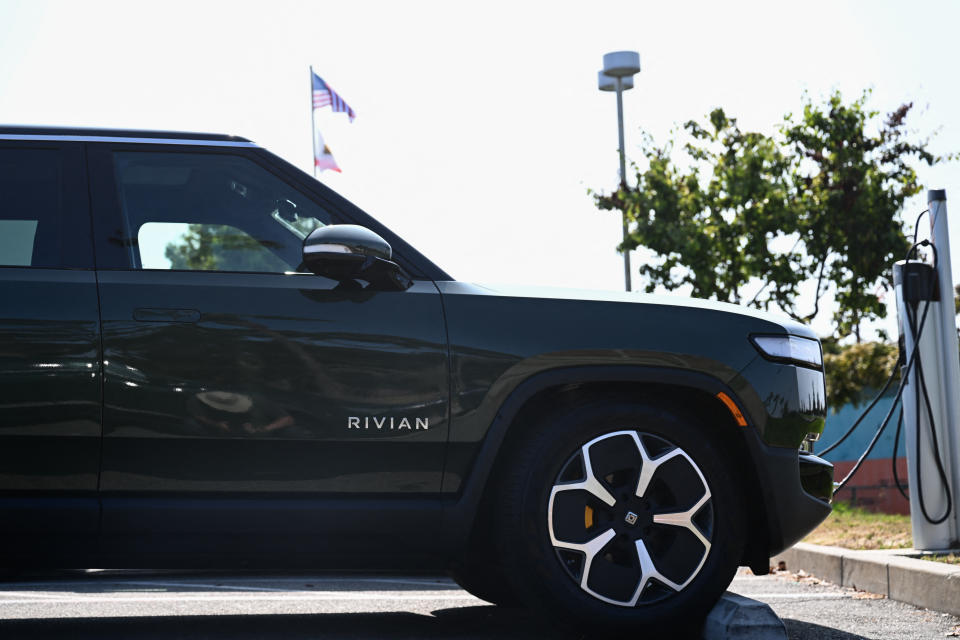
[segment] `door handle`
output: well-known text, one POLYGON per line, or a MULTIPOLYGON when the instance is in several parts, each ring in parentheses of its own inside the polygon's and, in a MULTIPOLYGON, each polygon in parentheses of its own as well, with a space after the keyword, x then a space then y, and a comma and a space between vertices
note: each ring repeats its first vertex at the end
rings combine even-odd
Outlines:
POLYGON ((149 308, 136 308, 133 313, 134 320, 144 322, 171 322, 194 323, 199 321, 201 317, 199 310, 191 309, 149 308))

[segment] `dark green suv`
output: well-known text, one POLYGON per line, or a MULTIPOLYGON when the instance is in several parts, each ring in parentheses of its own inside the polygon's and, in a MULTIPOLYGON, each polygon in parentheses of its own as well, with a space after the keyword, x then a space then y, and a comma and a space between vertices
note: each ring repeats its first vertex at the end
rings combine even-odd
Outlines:
POLYGON ((217 135, 128 131, 0 127, 0 534, 0 566, 223 568, 247 567, 449 571, 467 590, 494 603, 526 603, 593 624, 613 626, 697 619, 717 600, 740 563, 766 573, 769 557, 800 539, 830 512, 832 466, 807 452, 824 427, 825 395, 820 345, 809 328, 743 307, 672 297, 485 287, 458 282, 368 215, 299 170, 245 139, 217 135))

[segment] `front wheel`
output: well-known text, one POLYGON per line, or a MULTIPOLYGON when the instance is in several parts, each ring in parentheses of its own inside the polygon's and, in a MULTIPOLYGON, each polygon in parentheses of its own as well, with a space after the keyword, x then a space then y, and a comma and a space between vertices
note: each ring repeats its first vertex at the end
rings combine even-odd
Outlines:
POLYGON ((743 519, 735 476, 717 441, 719 425, 707 425, 693 417, 659 407, 634 404, 599 403, 579 408, 543 422, 515 448, 499 498, 504 508, 497 539, 513 570, 508 576, 517 594, 527 594, 532 604, 590 625, 624 629, 646 624, 688 626, 699 622, 731 582, 743 549, 743 519))
POLYGON ((512 608, 521 606, 521 602, 513 592, 501 569, 491 562, 484 563, 475 560, 457 565, 451 572, 451 576, 460 587, 476 597, 503 608, 512 608))

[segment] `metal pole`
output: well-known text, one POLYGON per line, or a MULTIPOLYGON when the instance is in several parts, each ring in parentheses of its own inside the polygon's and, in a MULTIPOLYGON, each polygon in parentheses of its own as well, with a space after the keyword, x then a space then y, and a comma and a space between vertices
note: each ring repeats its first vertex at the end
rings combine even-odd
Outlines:
POLYGON ((928 195, 929 218, 931 226, 931 239, 937 251, 937 278, 939 289, 941 330, 939 347, 942 357, 941 381, 946 422, 941 432, 945 435, 941 444, 949 475, 951 466, 953 473, 952 481, 953 497, 954 543, 960 538, 960 511, 957 504, 960 487, 960 361, 955 310, 953 302, 954 296, 946 198, 945 190, 929 190, 928 195))
MULTIPOLYGON (((616 88, 617 102, 619 145, 620 175, 620 189, 625 191, 627 187, 626 180, 623 114, 622 91, 622 78, 618 76, 616 79, 616 88)), ((631 281, 631 277, 630 254, 628 249, 623 251, 624 260, 625 278, 625 288, 628 292, 632 290, 631 281)), ((628 222, 626 212, 624 212, 622 221, 623 229, 623 239, 625 243, 629 237, 628 228, 628 222)))
POLYGON ((906 373, 902 395, 906 451, 910 492, 910 512, 914 549, 930 550, 950 548, 956 539, 952 514, 943 521, 933 524, 947 512, 947 493, 938 472, 938 455, 952 488, 947 414, 942 375, 946 362, 940 346, 943 329, 940 313, 941 304, 935 291, 935 273, 930 263, 914 261, 907 263, 902 261, 894 264, 894 276, 901 333, 907 355, 918 351, 913 367, 906 373), (919 370, 923 372, 927 393, 920 391, 919 370), (919 340, 914 340, 925 312, 927 316, 919 340), (939 452, 933 447, 932 428, 936 430, 939 452), (926 409, 926 399, 929 399, 933 423, 926 409))
POLYGON ((310 109, 311 131, 311 139, 313 151, 313 155, 311 160, 312 172, 316 179, 316 138, 314 113, 313 96, 313 77, 312 64, 309 68, 310 76, 310 109))
POLYGON ((900 331, 908 355, 914 352, 914 336, 927 306, 929 310, 917 347, 917 357, 913 369, 906 373, 902 397, 909 482, 913 544, 916 549, 933 550, 955 547, 960 539, 960 517, 957 506, 960 483, 960 363, 953 299, 950 247, 947 223, 946 196, 942 189, 928 192, 931 239, 936 251, 936 272, 929 262, 899 262, 893 266, 900 331), (926 391, 918 388, 918 370, 922 370, 926 391), (940 477, 941 464, 945 478, 940 477))

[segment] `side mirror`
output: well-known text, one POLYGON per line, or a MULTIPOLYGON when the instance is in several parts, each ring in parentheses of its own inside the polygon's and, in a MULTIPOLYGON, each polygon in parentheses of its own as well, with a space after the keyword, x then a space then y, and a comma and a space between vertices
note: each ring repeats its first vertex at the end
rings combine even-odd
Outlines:
POLYGON ((377 234, 362 226, 345 224, 320 227, 309 234, 303 243, 303 262, 312 273, 343 282, 359 279, 368 281, 377 288, 405 290, 413 283, 397 264, 391 261, 392 250, 389 244, 377 234))

